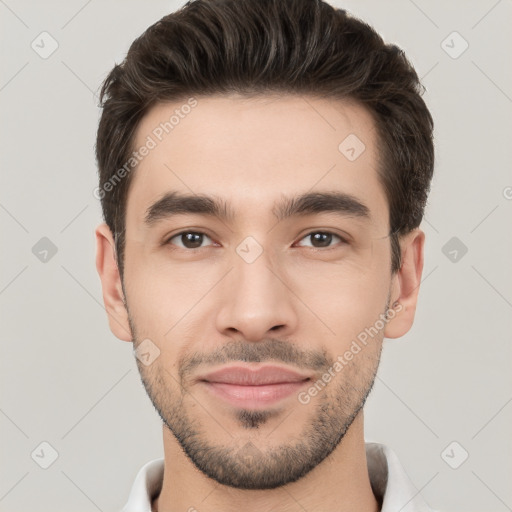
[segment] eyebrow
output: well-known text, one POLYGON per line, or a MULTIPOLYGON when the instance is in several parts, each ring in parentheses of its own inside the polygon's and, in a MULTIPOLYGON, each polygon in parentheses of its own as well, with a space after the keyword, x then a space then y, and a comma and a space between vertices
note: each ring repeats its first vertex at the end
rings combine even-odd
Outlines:
MULTIPOLYGON (((279 222, 290 217, 330 212, 349 217, 355 217, 367 220, 371 219, 369 207, 352 195, 341 192, 309 192, 290 198, 284 197, 273 207, 272 212, 279 222)), ((200 194, 186 194, 174 191, 167 193, 147 208, 144 223, 148 227, 155 225, 158 221, 180 214, 198 214, 217 218, 223 221, 232 222, 235 217, 227 202, 218 198, 200 194)))

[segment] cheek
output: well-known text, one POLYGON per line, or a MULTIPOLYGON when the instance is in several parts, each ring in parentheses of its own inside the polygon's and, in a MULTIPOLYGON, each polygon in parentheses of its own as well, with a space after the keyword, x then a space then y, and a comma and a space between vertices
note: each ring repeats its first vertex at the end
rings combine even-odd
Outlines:
POLYGON ((364 263, 344 262, 337 264, 327 264, 301 265, 299 273, 291 269, 288 274, 291 278, 292 273, 301 278, 294 277, 291 287, 310 309, 329 329, 325 332, 332 334, 332 338, 339 345, 349 344, 361 331, 374 325, 384 311, 388 297, 391 275, 387 269, 368 260, 364 263))
POLYGON ((214 265, 199 261, 191 262, 172 263, 164 258, 155 258, 133 257, 131 262, 127 262, 125 273, 127 299, 132 317, 141 335, 145 333, 161 338, 172 336, 186 321, 188 315, 193 314, 193 309, 214 287, 224 273, 220 265, 214 265))

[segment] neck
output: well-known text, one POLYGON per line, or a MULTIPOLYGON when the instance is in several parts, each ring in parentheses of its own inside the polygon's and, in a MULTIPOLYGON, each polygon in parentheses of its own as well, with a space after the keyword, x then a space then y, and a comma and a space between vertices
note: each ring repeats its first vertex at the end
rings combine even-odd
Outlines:
POLYGON ((164 424, 163 428, 165 461, 162 489, 159 496, 153 503, 152 512, 200 511, 205 512, 221 511, 226 512, 243 510, 247 512, 277 511, 284 512, 303 510, 310 512, 347 512, 357 510, 361 512, 378 512, 380 508, 371 488, 367 466, 364 439, 362 410, 356 418, 340 443, 330 456, 301 479, 276 489, 268 490, 240 490, 219 484, 209 478, 197 469, 184 453, 175 438, 164 424))

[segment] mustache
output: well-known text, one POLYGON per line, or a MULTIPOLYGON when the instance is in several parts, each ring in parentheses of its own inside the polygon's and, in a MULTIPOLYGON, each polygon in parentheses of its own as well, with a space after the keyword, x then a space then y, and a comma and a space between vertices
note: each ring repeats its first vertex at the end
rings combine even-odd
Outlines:
POLYGON ((197 352, 179 359, 178 369, 181 382, 198 367, 202 365, 214 365, 235 362, 251 362, 255 363, 266 362, 278 362, 290 364, 302 369, 312 370, 316 372, 325 371, 329 368, 332 362, 325 351, 301 350, 291 342, 287 342, 274 338, 269 338, 263 341, 255 343, 247 342, 240 342, 231 340, 215 351, 207 354, 197 352))

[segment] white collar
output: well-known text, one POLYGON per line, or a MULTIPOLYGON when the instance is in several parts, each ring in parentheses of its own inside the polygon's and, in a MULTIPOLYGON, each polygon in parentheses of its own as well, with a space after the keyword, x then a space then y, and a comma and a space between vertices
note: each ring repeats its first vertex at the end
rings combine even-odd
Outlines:
MULTIPOLYGON (((372 488, 374 493, 382 502, 381 512, 435 512, 424 501, 421 496, 408 477, 394 452, 383 444, 365 442, 369 476, 372 488)), ((164 469, 164 458, 159 458, 146 463, 139 471, 136 477, 127 502, 121 512, 151 512, 151 500, 161 491, 164 469)))

